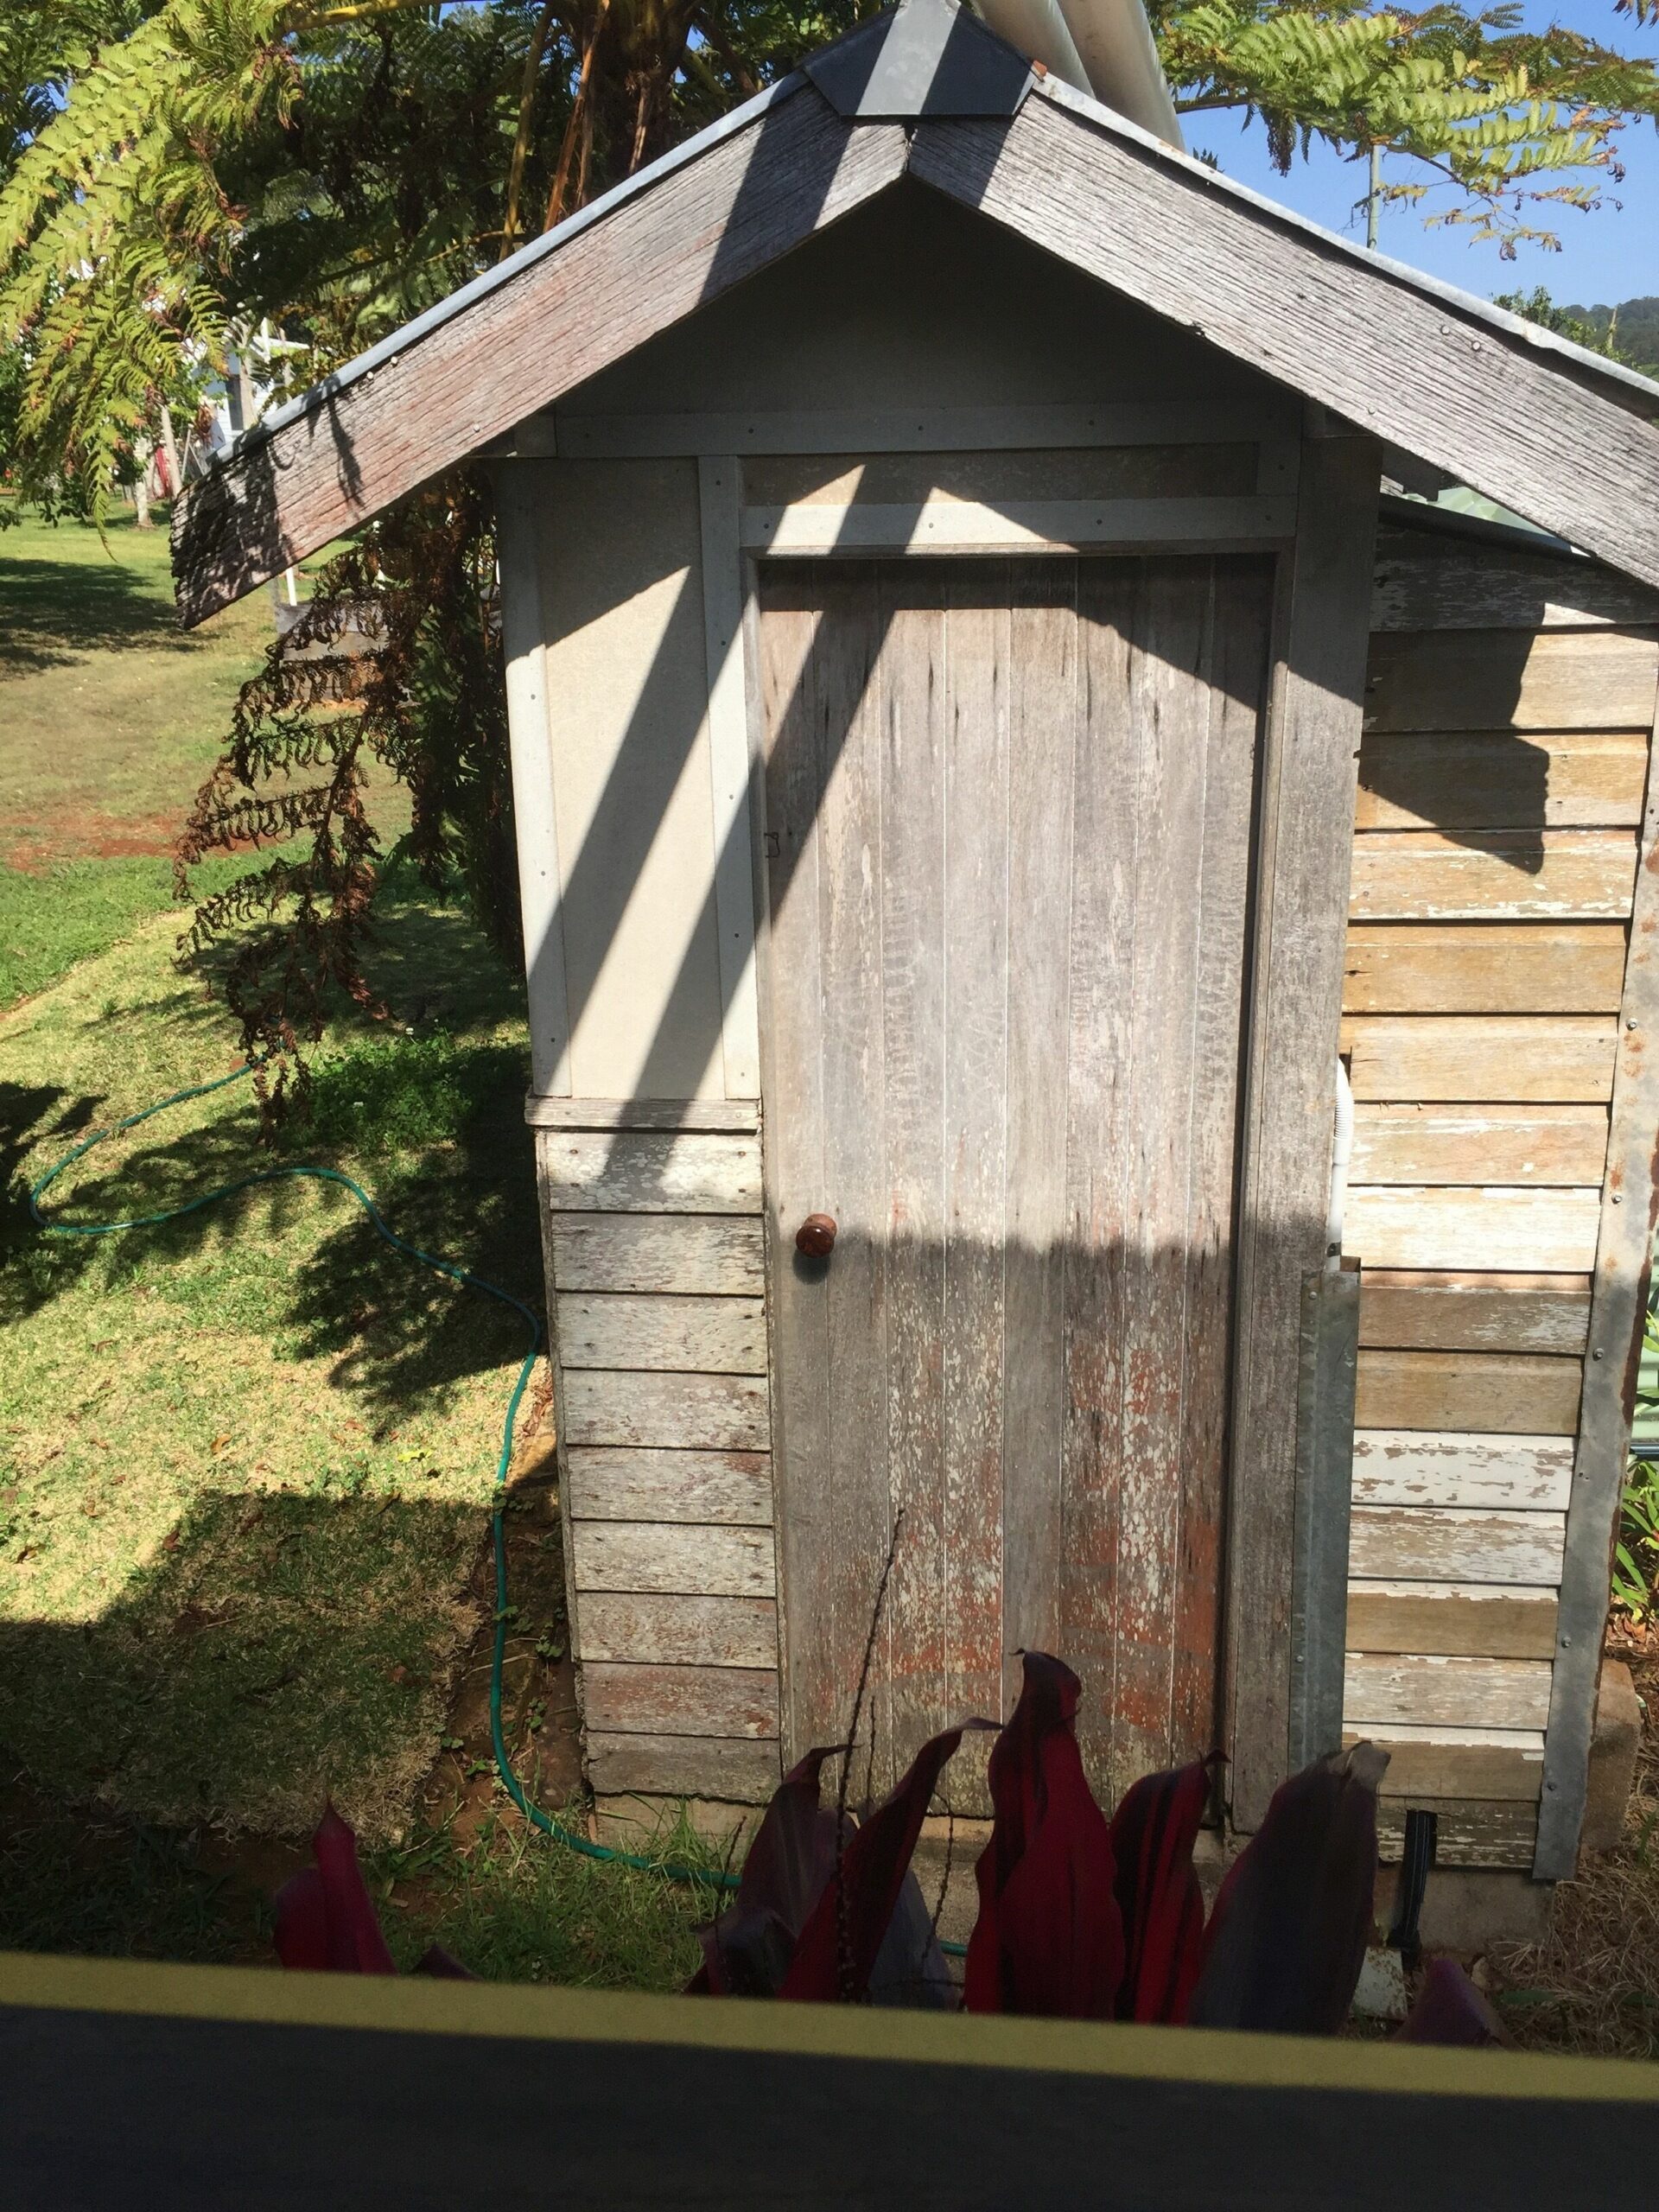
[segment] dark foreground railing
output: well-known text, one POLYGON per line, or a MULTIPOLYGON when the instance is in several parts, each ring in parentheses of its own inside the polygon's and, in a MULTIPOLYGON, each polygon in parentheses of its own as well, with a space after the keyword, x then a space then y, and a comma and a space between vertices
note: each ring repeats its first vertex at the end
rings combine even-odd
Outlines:
POLYGON ((1004 2206, 1244 2212, 1249 2208, 1554 2212, 1613 2202, 1629 2175, 1647 2173, 1659 2107, 1659 2069, 1624 2063, 1028 2020, 0 1955, 0 2191, 9 2212, 389 2206, 407 2212, 537 2207, 895 2207, 911 2212, 1004 2206))

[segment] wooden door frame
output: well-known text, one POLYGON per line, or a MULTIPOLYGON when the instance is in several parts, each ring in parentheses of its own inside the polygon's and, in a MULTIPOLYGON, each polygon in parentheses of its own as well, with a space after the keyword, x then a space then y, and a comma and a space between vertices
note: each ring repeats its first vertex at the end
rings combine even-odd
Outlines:
MULTIPOLYGON (((1245 1087, 1240 1120, 1222 1638, 1219 1686, 1232 1824, 1253 1830, 1288 1767, 1300 1330, 1303 1278, 1324 1264, 1353 823, 1370 614, 1381 448, 1369 435, 1329 434, 1313 410, 1300 446, 1294 533, 1287 541, 1278 513, 1257 535, 1160 542, 1155 528, 1088 544, 1090 554, 1176 551, 1198 556, 1246 548, 1278 553, 1268 690, 1259 755, 1243 1033, 1245 1087)), ((706 603, 724 607, 741 595, 753 893, 755 1005, 768 1004, 771 918, 766 848, 765 712, 759 677, 759 550, 743 543, 740 458, 705 462, 702 547, 706 603)), ((791 1708, 786 1522, 790 1506, 776 1329, 769 1326, 781 1706, 785 1765, 801 1751, 791 1708)), ((804 557, 943 557, 992 551, 1053 555, 1079 547, 1025 535, 999 545, 861 544, 848 535, 804 557)), ((763 1174, 772 1189, 764 1101, 770 1046, 761 1024, 763 1174)), ((767 1236, 768 1314, 772 1315, 772 1238, 767 1236)))

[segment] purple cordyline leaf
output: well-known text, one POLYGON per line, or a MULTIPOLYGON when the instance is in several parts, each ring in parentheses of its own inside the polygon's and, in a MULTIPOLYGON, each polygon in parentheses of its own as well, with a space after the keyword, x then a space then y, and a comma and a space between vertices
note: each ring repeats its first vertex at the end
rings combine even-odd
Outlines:
POLYGON ((329 1804, 312 1840, 315 1865, 293 1877, 276 1894, 275 1946, 285 1968, 388 1974, 397 1972, 358 1863, 354 1832, 329 1804))
POLYGON ((802 1928, 833 1874, 836 1853, 836 1814, 820 1803, 822 1765, 842 1747, 815 1747, 791 1770, 774 1793, 746 1859, 734 1904, 700 1933, 705 1962, 690 1986, 691 1993, 776 1995, 789 1967, 802 1928))
POLYGON ((1115 1869, 1108 1826, 1087 1785, 1073 1724, 1082 1686, 1067 1666, 1047 1654, 1023 1653, 1024 1678, 1019 1703, 990 1754, 988 1777, 995 1816, 993 1834, 976 1867, 981 1910, 968 1947, 963 2000, 969 2010, 1103 2018, 1113 2017, 1124 1962, 1123 1929, 1115 1892, 1115 1869))
POLYGON ((1119 2019, 1170 2024, 1184 2021, 1200 1966, 1205 1919, 1203 1897, 1192 1858, 1218 1754, 1210 1758, 1141 1779, 1124 1795, 1109 1825, 1109 1836, 1116 1868, 1116 1895, 1123 1926, 1126 1959, 1116 2012, 1119 2019))
POLYGON ((1336 2033, 1350 2012, 1372 1921, 1376 1866, 1376 1791, 1388 1758, 1374 1745, 1364 1744, 1309 1766, 1276 1791, 1261 1827, 1223 1882, 1205 1939, 1202 1968, 1186 2015, 1192 2024, 1319 2035, 1336 2033))
POLYGON ((1395 2039, 1402 2042, 1478 2048, 1503 2045, 1510 2040, 1487 2001, 1455 1961, 1438 1955, 1428 1961, 1421 1989, 1395 2039))
POLYGON ((839 1873, 833 1872, 804 1928, 779 1993, 783 1998, 811 2001, 857 2001, 868 1993, 874 1967, 893 1920, 917 1840, 939 1775, 961 1741, 963 1726, 940 1733, 924 1745, 897 1787, 843 1843, 839 1873))

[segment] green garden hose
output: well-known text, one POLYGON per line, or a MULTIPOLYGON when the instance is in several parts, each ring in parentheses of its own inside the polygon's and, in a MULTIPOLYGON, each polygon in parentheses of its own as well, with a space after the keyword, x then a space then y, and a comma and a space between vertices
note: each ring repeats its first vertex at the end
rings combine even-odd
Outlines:
MULTIPOLYGON (((224 1077, 181 1090, 82 1141, 29 1188, 29 1205, 35 1225, 44 1235, 99 1237, 165 1224, 242 1191, 286 1179, 308 1179, 336 1185, 348 1192, 361 1207, 377 1234, 397 1251, 463 1287, 483 1294, 515 1311, 527 1325, 528 1343, 506 1408, 496 1475, 498 1494, 505 1489, 510 1466, 516 1421, 541 1344, 541 1329, 534 1313, 512 1294, 410 1243, 392 1231, 364 1186, 340 1170, 306 1163, 275 1167, 238 1177, 170 1209, 111 1222, 71 1223, 47 1217, 39 1203, 53 1182, 76 1161, 101 1143, 183 1102, 211 1094, 252 1074, 262 1063, 251 1060, 224 1077)), ((733 1873, 677 1866, 599 1844, 569 1828, 530 1802, 507 1751, 502 1720, 503 1681, 508 1619, 507 1572, 504 1512, 499 1503, 491 1516, 496 1602, 490 1688, 490 1719, 495 1762, 503 1787, 524 1819, 547 1836, 586 1857, 713 1888, 736 1889, 739 1878, 733 1873)))

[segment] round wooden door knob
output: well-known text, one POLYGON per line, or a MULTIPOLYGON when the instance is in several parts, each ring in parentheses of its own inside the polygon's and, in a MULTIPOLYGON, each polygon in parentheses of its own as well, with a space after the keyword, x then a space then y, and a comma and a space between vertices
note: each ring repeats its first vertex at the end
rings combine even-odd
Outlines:
POLYGON ((798 1230, 795 1242, 798 1250, 803 1255, 812 1257, 825 1257, 833 1250, 837 1233, 837 1224, 833 1217, 825 1213, 815 1212, 805 1217, 798 1230))

